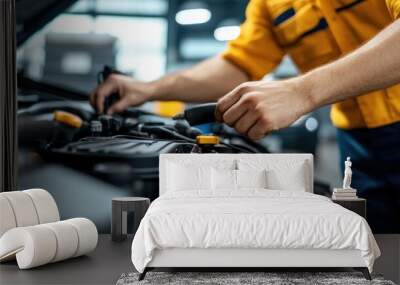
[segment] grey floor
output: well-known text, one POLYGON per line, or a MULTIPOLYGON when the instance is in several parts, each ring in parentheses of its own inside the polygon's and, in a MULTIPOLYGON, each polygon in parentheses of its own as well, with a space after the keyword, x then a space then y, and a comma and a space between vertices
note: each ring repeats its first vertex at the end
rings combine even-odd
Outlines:
POLYGON ((11 262, 0 264, 0 285, 6 285, 27 284, 31 285, 42 284, 115 284, 122 273, 128 272, 132 272, 134 269, 130 259, 130 253, 131 239, 125 241, 120 243, 116 243, 112 242, 109 235, 100 235, 98 245, 95 251, 87 256, 84 256, 28 270, 19 270, 17 266, 16 262, 11 262))
MULTIPOLYGON (((5 285, 28 284, 32 285, 41 284, 115 284, 122 273, 133 272, 134 268, 130 259, 130 249, 132 238, 120 243, 111 242, 109 235, 100 235, 98 245, 95 251, 87 256, 80 257, 28 270, 19 270, 17 266, 16 262, 5 263, 0 265, 0 284, 5 285)), ((376 235, 375 237, 382 252, 382 256, 376 261, 374 272, 383 275, 387 280, 391 280, 400 285, 400 235, 376 235)))
POLYGON ((396 284, 400 284, 400 234, 378 234, 374 235, 379 247, 381 252, 381 256, 377 259, 374 265, 374 272, 381 274, 387 279, 392 281, 396 283, 396 284))

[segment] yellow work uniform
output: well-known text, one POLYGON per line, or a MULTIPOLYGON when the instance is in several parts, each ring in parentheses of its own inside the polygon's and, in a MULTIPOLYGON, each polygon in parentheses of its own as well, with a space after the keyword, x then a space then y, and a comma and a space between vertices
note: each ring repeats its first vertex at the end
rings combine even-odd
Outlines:
MULTIPOLYGON (((258 80, 277 66, 285 54, 289 55, 301 71, 305 72, 316 67, 334 60, 346 53, 355 49, 368 40, 400 16, 400 0, 346 0, 251 0, 246 11, 246 20, 241 27, 241 32, 238 38, 230 42, 227 49, 222 55, 226 59, 242 69, 254 80, 258 80)), ((370 93, 340 102, 333 105, 331 113, 331 117, 334 125, 344 129, 380 127, 392 123, 400 121, 400 84, 386 89, 370 93)))

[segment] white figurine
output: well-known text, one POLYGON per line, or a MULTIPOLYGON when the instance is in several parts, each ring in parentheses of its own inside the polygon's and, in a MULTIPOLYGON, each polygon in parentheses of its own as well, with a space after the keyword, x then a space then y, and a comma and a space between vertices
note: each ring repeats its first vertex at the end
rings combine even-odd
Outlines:
POLYGON ((351 188, 352 172, 352 168, 351 170, 352 163, 349 156, 348 158, 347 156, 347 160, 343 163, 345 163, 345 167, 343 183, 343 189, 353 189, 351 188))

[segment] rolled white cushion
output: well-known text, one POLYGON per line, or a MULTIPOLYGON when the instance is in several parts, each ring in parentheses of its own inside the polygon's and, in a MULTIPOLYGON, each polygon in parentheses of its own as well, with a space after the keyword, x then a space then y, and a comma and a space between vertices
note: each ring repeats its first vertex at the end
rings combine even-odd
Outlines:
POLYGON ((90 220, 82 218, 77 218, 64 221, 26 227, 20 227, 9 230, 0 238, 0 261, 7 260, 12 256, 16 255, 17 262, 20 269, 26 269, 36 267, 47 263, 54 262, 85 254, 95 249, 98 239, 97 229, 94 224, 90 220))
POLYGON ((51 194, 45 190, 41 189, 29 189, 31 190, 6 192, 0 193, 0 237, 8 230, 15 227, 28 226, 58 221, 60 219, 57 206, 51 194))
POLYGON ((21 227, 15 228, 8 231, 0 238, 0 260, 9 259, 14 255, 16 255, 17 262, 20 269, 26 269, 42 265, 51 262, 55 255, 56 254, 57 244, 56 238, 52 230, 41 225, 35 225, 37 226, 21 227))
POLYGON ((55 262, 67 259, 74 256, 78 249, 79 238, 77 232, 69 222, 65 221, 56 222, 42 225, 52 230, 56 237, 57 249, 54 257, 51 262, 55 262))
POLYGON ((15 216, 16 224, 17 227, 22 227, 36 225, 39 223, 38 216, 33 202, 29 195, 21 191, 14 191, 10 192, 4 192, 0 194, 6 198, 9 202, 15 216))
POLYGON ((75 218, 64 221, 70 224, 74 227, 78 234, 79 241, 78 243, 78 247, 74 256, 74 257, 82 255, 92 251, 96 248, 98 240, 98 234, 97 229, 93 222, 87 219, 83 218, 75 218))
POLYGON ((32 189, 28 190, 25 190, 21 192, 28 194, 34 203, 39 220, 39 224, 49 223, 59 221, 60 219, 58 208, 55 201, 49 192, 45 190, 41 189, 32 189))
POLYGON ((16 222, 12 207, 11 206, 9 201, 4 196, 0 195, 0 237, 6 232, 11 229, 17 227, 16 222))

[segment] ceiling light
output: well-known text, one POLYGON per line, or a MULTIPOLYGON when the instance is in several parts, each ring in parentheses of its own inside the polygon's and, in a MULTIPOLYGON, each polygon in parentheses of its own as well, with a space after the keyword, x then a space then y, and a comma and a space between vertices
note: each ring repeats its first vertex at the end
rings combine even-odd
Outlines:
POLYGON ((212 15, 210 10, 208 9, 207 5, 202 2, 194 1, 190 1, 192 2, 186 2, 180 9, 177 13, 175 17, 176 22, 182 25, 189 25, 202 24, 208 22, 211 18, 212 15))
POLYGON ((240 26, 238 25, 232 25, 228 26, 221 26, 215 29, 214 34, 215 39, 219 41, 229 41, 235 39, 239 36, 240 32, 240 26))
POLYGON ((313 117, 309 117, 309 119, 308 117, 305 123, 305 126, 308 131, 312 132, 316 130, 317 130, 319 124, 318 123, 317 119, 313 117))

